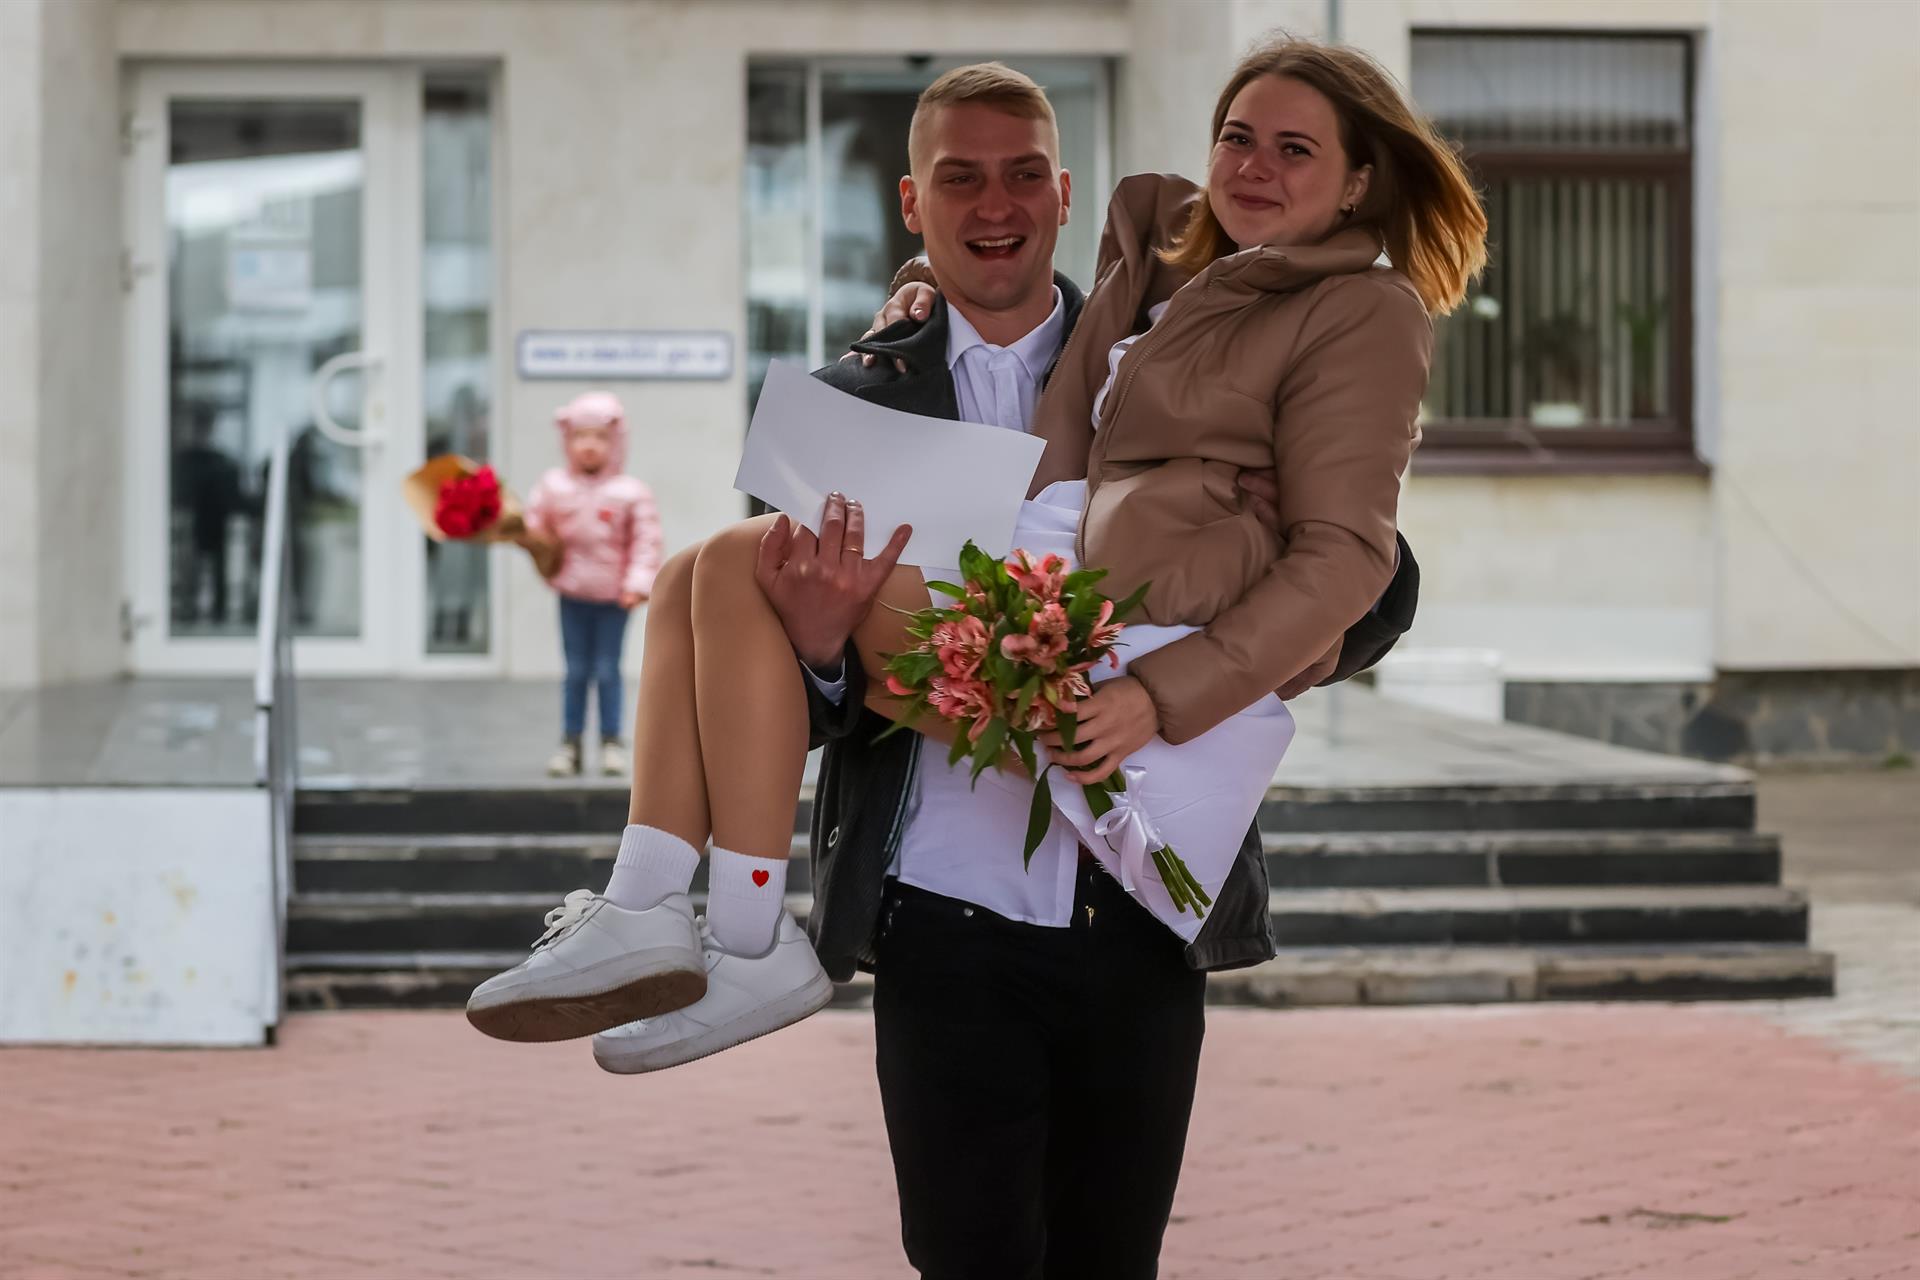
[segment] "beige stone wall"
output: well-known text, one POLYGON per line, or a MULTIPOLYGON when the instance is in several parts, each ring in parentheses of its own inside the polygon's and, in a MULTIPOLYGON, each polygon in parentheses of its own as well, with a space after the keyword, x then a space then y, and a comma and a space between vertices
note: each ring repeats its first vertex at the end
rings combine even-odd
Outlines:
POLYGON ((111 4, 17 0, 0 7, 0 195, 0 370, 0 685, 28 686, 115 674, 120 670, 120 487, 118 268, 118 95, 111 4))
POLYGON ((1732 669, 1920 667, 1920 149, 1913 136, 1920 103, 1920 5, 1858 4, 1825 9, 1822 20, 1808 22, 1799 6, 1723 5, 1715 28, 1720 214, 1716 289, 1721 320, 1719 349, 1708 353, 1719 380, 1722 432, 1713 493, 1719 564, 1720 665, 1732 669))
POLYGON ((39 683, 38 589, 41 575, 38 530, 38 408, 40 183, 40 39, 43 3, 0 4, 0 171, 10 176, 0 184, 0 243, 17 247, 0 255, 0 385, 13 388, 12 394, 0 395, 0 685, 30 686, 39 683))

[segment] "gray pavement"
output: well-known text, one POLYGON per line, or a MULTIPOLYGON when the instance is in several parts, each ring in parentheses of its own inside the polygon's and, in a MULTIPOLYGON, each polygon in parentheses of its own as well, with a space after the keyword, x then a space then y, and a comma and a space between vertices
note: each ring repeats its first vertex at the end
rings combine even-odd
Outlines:
POLYGON ((1769 772, 1759 776, 1758 826, 1783 836, 1783 881, 1807 889, 1813 901, 1811 946, 1836 956, 1838 991, 1831 1000, 1785 1002, 1747 1007, 1793 1030, 1820 1035, 1860 1055, 1920 1079, 1920 771, 1883 769, 1836 773, 1769 772))
MULTIPOLYGON (((557 737, 558 681, 307 679, 297 689, 302 781, 309 785, 476 786, 541 784, 543 764, 557 737)), ((1743 783, 1749 775, 1735 768, 1622 748, 1517 724, 1467 721, 1380 698, 1362 686, 1313 691, 1292 704, 1301 730, 1276 781, 1283 790, 1631 782, 1652 784, 1743 783)), ((0 786, 249 785, 252 779, 253 714, 250 682, 236 679, 135 679, 51 687, 0 699, 0 786)), ((597 784, 624 788, 620 779, 597 784)))

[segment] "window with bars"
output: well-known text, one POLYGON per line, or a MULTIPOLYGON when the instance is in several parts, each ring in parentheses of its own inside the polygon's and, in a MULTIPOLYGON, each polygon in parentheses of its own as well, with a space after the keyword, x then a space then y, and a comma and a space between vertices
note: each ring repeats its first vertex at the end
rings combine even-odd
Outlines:
POLYGON ((1416 32, 1412 44, 1412 92, 1443 133, 1460 144, 1488 207, 1490 266, 1463 308, 1438 322, 1432 375, 1423 411, 1428 443, 1444 448, 1523 448, 1531 455, 1617 454, 1626 449, 1692 459, 1691 365, 1692 49, 1685 35, 1476 32, 1416 32))

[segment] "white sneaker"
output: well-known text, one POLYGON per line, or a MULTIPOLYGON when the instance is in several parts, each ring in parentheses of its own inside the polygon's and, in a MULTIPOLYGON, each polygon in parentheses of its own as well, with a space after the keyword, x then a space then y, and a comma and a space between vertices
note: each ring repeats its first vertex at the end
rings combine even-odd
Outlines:
POLYGON ((687 1063, 765 1035, 806 1018, 830 1002, 834 986, 794 917, 783 912, 773 946, 758 956, 738 955, 720 950, 704 920, 700 923, 707 977, 706 996, 686 1008, 605 1031, 593 1037, 594 1060, 606 1071, 627 1074, 650 1072, 687 1063))
POLYGON ((467 1018, 481 1032, 500 1039, 519 1042, 545 1042, 582 1037, 642 1017, 654 1017, 695 1003, 708 989, 694 910, 686 894, 674 894, 655 907, 644 911, 627 910, 583 888, 568 894, 562 906, 546 914, 547 931, 535 944, 529 959, 477 986, 467 1005, 467 1018))
POLYGON ((600 746, 600 771, 603 776, 624 777, 631 773, 631 762, 629 750, 624 743, 616 739, 603 740, 600 746))
POLYGON ((566 740, 547 761, 546 770, 549 777, 571 777, 581 773, 583 745, 577 740, 566 740))

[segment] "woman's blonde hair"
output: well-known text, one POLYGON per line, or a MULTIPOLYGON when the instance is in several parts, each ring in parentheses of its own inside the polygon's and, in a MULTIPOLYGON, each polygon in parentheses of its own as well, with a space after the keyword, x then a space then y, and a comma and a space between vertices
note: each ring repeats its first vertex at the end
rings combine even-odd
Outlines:
MULTIPOLYGON (((1332 102, 1350 165, 1374 167, 1367 192, 1346 225, 1372 227, 1379 233, 1391 263, 1409 277, 1430 313, 1446 313, 1460 304, 1470 283, 1486 265, 1487 217, 1461 160, 1428 120, 1411 107, 1388 72, 1359 49, 1285 37, 1255 49, 1239 63, 1219 97, 1213 116, 1213 137, 1217 140, 1235 97, 1248 83, 1264 75, 1291 77, 1311 86, 1332 102)), ((1195 274, 1235 247, 1206 199, 1201 199, 1171 246, 1159 252, 1164 261, 1195 274)))

